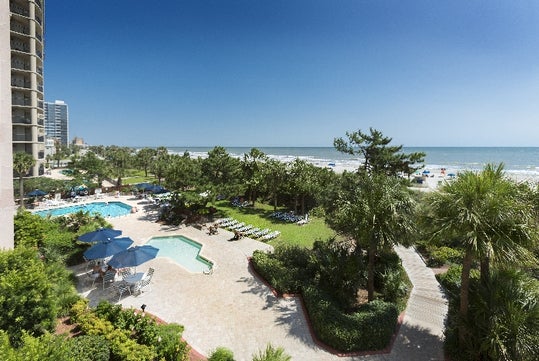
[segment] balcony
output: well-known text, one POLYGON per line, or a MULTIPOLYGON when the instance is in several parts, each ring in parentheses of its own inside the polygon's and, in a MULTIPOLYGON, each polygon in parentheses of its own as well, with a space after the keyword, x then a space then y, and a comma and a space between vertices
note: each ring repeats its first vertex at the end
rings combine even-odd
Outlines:
POLYGON ((18 22, 12 21, 10 25, 10 30, 17 33, 26 35, 30 35, 30 32, 28 27, 18 22))
POLYGON ((42 4, 40 0, 35 0, 34 2, 41 8, 42 8, 42 4))
POLYGON ((23 99, 19 98, 15 98, 17 99, 12 99, 12 105, 25 106, 31 106, 31 99, 25 98, 23 99))
POLYGON ((11 85, 11 86, 21 88, 31 89, 31 83, 30 81, 26 81, 15 79, 14 81, 12 78, 11 85))
POLYGON ((28 125, 32 124, 32 120, 29 117, 15 116, 12 119, 12 123, 15 124, 28 124, 28 125))
POLYGON ((41 42, 42 42, 42 36, 38 33, 35 35, 37 39, 41 42))
POLYGON ((37 88, 38 91, 43 93, 43 88, 44 90, 43 85, 38 85, 37 88))
POLYGON ((11 50, 21 51, 19 52, 29 53, 30 51, 30 47, 22 42, 20 41, 12 41, 10 42, 11 50))
POLYGON ((24 8, 21 6, 14 4, 10 4, 10 12, 26 17, 29 17, 29 10, 24 8))
POLYGON ((44 120, 42 119, 38 119, 37 124, 40 126, 44 126, 44 120))
POLYGON ((42 25, 42 19, 40 17, 36 15, 35 18, 37 22, 41 25, 42 25))
POLYGON ((41 51, 37 50, 36 53, 37 57, 38 56, 41 60, 43 56, 41 51))
POLYGON ((39 136, 38 138, 38 142, 41 143, 45 142, 44 141, 44 136, 39 136))
MULTIPOLYGON (((40 160, 45 158, 45 152, 43 151, 39 151, 38 154, 38 159, 40 159, 40 160)), ((41 173, 41 169, 40 167, 40 171, 41 173)), ((41 174, 43 174, 42 172, 41 174)))
POLYGON ((13 141, 16 142, 30 142, 32 141, 32 137, 30 133, 30 135, 22 134, 14 134, 13 137, 13 141))

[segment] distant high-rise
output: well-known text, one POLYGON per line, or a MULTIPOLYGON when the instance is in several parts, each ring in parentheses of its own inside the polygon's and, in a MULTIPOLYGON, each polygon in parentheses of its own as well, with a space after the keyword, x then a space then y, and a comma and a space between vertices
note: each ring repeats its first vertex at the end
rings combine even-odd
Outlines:
POLYGON ((50 102, 44 102, 44 120, 45 134, 48 139, 53 139, 63 145, 68 145, 69 133, 68 107, 64 101, 56 100, 54 103, 50 102))
POLYGON ((44 0, 9 0, 10 20, 11 78, 11 109, 12 131, 12 152, 25 152, 31 154, 36 160, 36 164, 30 172, 29 176, 36 176, 42 174, 44 157, 44 119, 43 108, 44 94, 43 85, 44 81, 43 74, 44 43, 43 39, 44 25, 44 0))

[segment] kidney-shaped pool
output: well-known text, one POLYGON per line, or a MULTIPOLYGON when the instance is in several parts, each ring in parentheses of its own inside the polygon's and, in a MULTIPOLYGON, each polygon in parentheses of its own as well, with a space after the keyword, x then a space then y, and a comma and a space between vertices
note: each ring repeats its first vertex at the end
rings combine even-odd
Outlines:
POLYGON ((210 273, 214 264, 200 255, 201 244, 186 237, 179 235, 174 236, 167 236, 153 237, 146 243, 153 246, 159 248, 159 257, 167 257, 171 259, 187 270, 194 273, 210 273))

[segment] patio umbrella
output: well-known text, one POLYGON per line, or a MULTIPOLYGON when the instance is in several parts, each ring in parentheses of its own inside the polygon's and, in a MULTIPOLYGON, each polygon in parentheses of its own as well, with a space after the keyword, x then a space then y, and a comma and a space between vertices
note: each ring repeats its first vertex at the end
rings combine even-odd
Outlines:
POLYGON ((137 246, 129 248, 116 254, 109 260, 108 264, 115 268, 131 267, 135 267, 144 263, 156 257, 159 250, 158 248, 148 245, 141 246, 137 246))
POLYGON ((146 191, 147 190, 153 186, 153 184, 145 182, 141 183, 135 184, 135 187, 140 190, 146 191))
POLYGON ((430 171, 429 170, 425 170, 421 173, 426 174, 430 174, 430 171))
POLYGON ((111 256, 120 252, 127 249, 134 241, 128 237, 124 237, 122 238, 115 238, 95 244, 84 252, 84 257, 87 259, 96 259, 105 258, 111 256))
POLYGON ((109 228, 100 228, 98 230, 81 235, 78 239, 79 241, 91 243, 94 242, 103 242, 122 234, 122 231, 109 228))
POLYGON ((28 197, 38 197, 42 196, 47 195, 47 193, 41 190, 37 189, 35 189, 27 194, 28 197))

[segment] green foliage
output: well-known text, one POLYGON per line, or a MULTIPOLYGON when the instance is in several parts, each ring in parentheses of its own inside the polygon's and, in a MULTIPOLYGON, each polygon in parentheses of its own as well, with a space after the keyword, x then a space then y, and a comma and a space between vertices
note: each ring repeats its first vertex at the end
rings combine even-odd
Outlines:
POLYGON ((72 354, 75 360, 80 361, 108 361, 110 358, 110 351, 109 344, 104 336, 100 335, 83 335, 71 339, 70 348, 72 354))
POLYGON ((36 250, 20 247, 13 250, 0 252, 0 308, 2 312, 0 319, 0 330, 5 330, 13 344, 17 345, 20 341, 24 331, 28 331, 32 335, 38 336, 54 329, 58 307, 58 303, 53 290, 53 283, 49 278, 45 264, 39 258, 36 250))
POLYGON ((299 281, 295 278, 295 274, 288 269, 282 261, 278 259, 272 254, 257 250, 253 254, 252 260, 255 268, 259 274, 271 284, 280 294, 289 293, 294 293, 298 292, 300 286, 299 281))
MULTIPOLYGON (((26 333, 23 333, 19 347, 15 348, 10 345, 8 334, 0 330, 0 354, 3 361, 33 361, 37 360, 42 361, 90 361, 88 358, 78 358, 73 353, 71 349, 71 343, 62 336, 56 336, 48 333, 36 338, 26 333)), ((98 361, 101 359, 90 359, 98 361)))
POLYGON ((315 332, 320 340, 331 347, 344 352, 375 350, 383 349, 388 345, 392 335, 395 331, 397 319, 399 313, 396 305, 377 300, 361 306, 355 313, 345 313, 336 307, 330 296, 315 287, 309 287, 303 290, 304 300, 315 332))
POLYGON ((14 226, 15 234, 14 241, 15 247, 23 246, 24 247, 37 247, 41 245, 46 234, 50 229, 51 227, 49 223, 41 217, 24 210, 19 209, 16 214, 14 220, 14 226))
POLYGON ((184 328, 183 326, 176 324, 164 324, 157 327, 158 342, 155 346, 155 349, 159 357, 172 361, 187 361, 189 358, 189 351, 190 349, 187 343, 181 339, 184 328))
POLYGON ((462 262, 463 255, 461 251, 445 246, 438 247, 434 247, 436 246, 427 248, 428 254, 427 266, 432 267, 440 267, 447 264, 453 263, 457 263, 462 262))
POLYGON ((356 251, 354 242, 316 242, 312 251, 295 247, 280 247, 273 253, 255 251, 252 259, 253 265, 259 274, 281 293, 294 293, 301 291, 306 304, 310 319, 318 337, 328 345, 342 351, 374 350, 384 348, 389 341, 394 331, 400 307, 404 309, 409 282, 395 253, 384 253, 377 264, 377 272, 381 272, 378 282, 384 298, 402 304, 398 305, 381 301, 375 301, 356 307, 358 285, 365 282, 364 257, 360 251, 356 251))
POLYGON ((265 351, 259 351, 257 354, 253 355, 253 361, 290 361, 292 356, 287 355, 282 347, 275 347, 271 344, 267 344, 265 351))
POLYGON ((229 349, 225 347, 218 347, 217 349, 213 351, 208 359, 208 361, 234 361, 234 357, 233 352, 229 349))
POLYGON ((539 353, 539 281, 522 272, 509 269, 494 270, 488 283, 481 282, 478 276, 472 280, 470 290, 469 317, 468 321, 463 323, 466 330, 466 337, 464 345, 459 345, 457 327, 460 323, 455 305, 450 303, 446 344, 447 349, 453 360, 471 360, 502 361, 518 360, 529 361, 536 360, 539 353))

